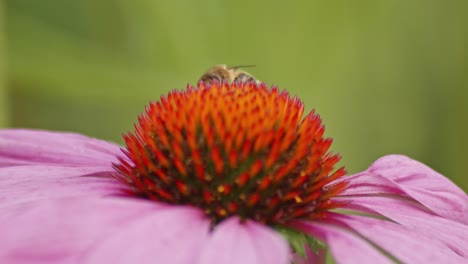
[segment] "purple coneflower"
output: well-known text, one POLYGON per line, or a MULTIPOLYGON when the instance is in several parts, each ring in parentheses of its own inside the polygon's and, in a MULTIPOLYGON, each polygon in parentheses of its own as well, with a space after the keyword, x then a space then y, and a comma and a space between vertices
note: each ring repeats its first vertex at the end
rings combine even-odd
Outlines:
POLYGON ((332 140, 323 137, 324 128, 318 115, 313 112, 303 117, 304 106, 296 97, 291 98, 287 92, 252 83, 231 85, 215 83, 207 86, 189 87, 184 91, 173 91, 156 103, 151 103, 140 117, 133 133, 124 136, 126 147, 122 153, 119 146, 103 141, 69 133, 9 129, 0 131, 0 263, 281 263, 323 263, 328 249, 337 263, 468 263, 468 197, 463 191, 446 178, 424 165, 405 156, 393 155, 380 158, 366 171, 347 177, 343 168, 333 169, 340 157, 329 152, 332 140))

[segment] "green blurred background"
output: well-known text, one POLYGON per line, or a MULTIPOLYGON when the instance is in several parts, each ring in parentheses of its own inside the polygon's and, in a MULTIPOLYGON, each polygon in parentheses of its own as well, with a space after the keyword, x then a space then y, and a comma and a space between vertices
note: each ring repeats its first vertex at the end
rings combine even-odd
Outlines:
POLYGON ((351 173, 363 170, 379 157, 390 153, 401 153, 422 161, 451 178, 464 189, 468 190, 467 162, 468 140, 468 1, 464 0, 321 1, 212 1, 40 0, 0 0, 0 127, 22 127, 74 131, 121 143, 120 135, 130 129, 146 103, 175 88, 184 88, 187 83, 194 84, 203 71, 215 64, 254 64, 258 66, 247 70, 260 79, 286 89, 302 98, 309 110, 314 107, 322 116, 327 127, 327 134, 335 139, 334 150, 343 154, 343 162, 351 173))

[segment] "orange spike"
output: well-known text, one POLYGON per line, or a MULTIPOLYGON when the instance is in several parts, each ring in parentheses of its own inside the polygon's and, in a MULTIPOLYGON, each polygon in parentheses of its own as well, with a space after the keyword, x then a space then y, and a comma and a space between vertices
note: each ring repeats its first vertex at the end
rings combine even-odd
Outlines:
POLYGON ((246 140, 243 145, 241 150, 240 153, 241 160, 245 160, 250 153, 251 148, 252 146, 252 142, 250 140, 246 140))
POLYGON ((231 202, 230 202, 227 207, 229 212, 232 213, 236 213, 239 209, 239 205, 237 203, 231 202))
POLYGON ((238 161, 238 153, 235 151, 231 151, 229 155, 229 164, 231 168, 233 168, 237 167, 238 161))
POLYGON ((251 207, 258 203, 260 199, 260 195, 257 193, 253 193, 255 194, 250 195, 247 201, 247 206, 251 207))
POLYGON ((187 170, 183 163, 182 162, 182 161, 176 158, 172 160, 173 165, 174 165, 177 170, 181 175, 186 176, 187 174, 187 170))
POLYGON ((160 197, 168 201, 172 202, 174 201, 174 197, 168 192, 165 190, 161 188, 157 188, 155 191, 160 197))
POLYGON ((280 146, 278 141, 274 141, 270 149, 268 156, 265 162, 265 168, 268 169, 275 163, 279 156, 279 146, 280 146))
POLYGON ((164 170, 159 168, 160 169, 157 169, 153 171, 158 177, 162 181, 167 184, 170 184, 171 180, 171 179, 168 175, 164 170))
POLYGON ((158 162, 159 163, 165 167, 169 167, 170 164, 168 159, 166 157, 161 151, 158 150, 153 153, 155 156, 158 162))
POLYGON ((249 173, 250 177, 255 177, 261 170, 263 165, 261 160, 256 160, 251 166, 248 173, 249 173))
POLYGON ((218 147, 217 146, 212 149, 210 156, 213 162, 215 169, 216 174, 220 175, 223 173, 224 163, 218 147))
POLYGON ((228 184, 222 184, 217 187, 217 191, 222 194, 226 195, 230 193, 232 189, 232 187, 228 184))
POLYGON ((213 199, 213 195, 211 194, 212 193, 206 190, 204 190, 203 193, 203 198, 205 202, 210 203, 211 203, 213 199))
POLYGON ((308 179, 309 178, 307 174, 303 171, 301 171, 300 175, 297 177, 295 179, 291 186, 292 188, 296 188, 305 183, 308 179))
POLYGON ((269 187, 271 183, 271 177, 268 175, 266 175, 263 179, 262 178, 258 184, 258 191, 262 192, 263 191, 269 187))
POLYGON ((202 165, 197 164, 196 166, 195 164, 195 169, 197 176, 197 178, 203 182, 204 180, 205 182, 205 171, 202 165))
POLYGON ((186 136, 187 142, 189 149, 193 150, 197 149, 197 145, 195 133, 189 130, 188 132, 187 130, 187 134, 186 136))
POLYGON ((179 180, 175 182, 176 185, 181 194, 184 194, 182 195, 186 196, 190 195, 190 190, 188 186, 184 183, 181 181, 179 180))
POLYGON ((243 173, 237 177, 235 181, 238 186, 241 187, 246 186, 244 185, 248 182, 249 178, 249 174, 246 172, 243 173))
POLYGON ((295 199, 299 196, 299 192, 297 190, 293 190, 295 191, 292 191, 283 196, 283 200, 287 201, 295 199))
POLYGON ((182 148, 181 145, 174 141, 173 143, 172 141, 172 150, 174 153, 176 158, 178 158, 180 160, 184 160, 184 153, 182 148))

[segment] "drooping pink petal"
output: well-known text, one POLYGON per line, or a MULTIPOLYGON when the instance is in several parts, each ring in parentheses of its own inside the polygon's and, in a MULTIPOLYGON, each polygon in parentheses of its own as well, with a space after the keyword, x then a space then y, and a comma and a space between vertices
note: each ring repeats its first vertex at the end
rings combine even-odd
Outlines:
POLYGON ((155 203, 139 200, 111 198, 93 199, 80 198, 78 199, 57 199, 17 204, 9 208, 9 217, 0 220, 0 263, 9 263, 13 264, 22 263, 82 263, 81 258, 101 240, 129 224, 153 212, 157 212, 158 207, 155 203))
POLYGON ((32 201, 36 201, 40 199, 45 199, 69 197, 99 197, 117 194, 122 194, 122 189, 126 187, 112 177, 111 172, 107 171, 109 168, 105 166, 95 167, 76 167, 56 166, 29 165, 23 166, 0 167, 0 209, 18 203, 32 201))
POLYGON ((72 133, 53 132, 37 130, 9 129, 4 130, 0 130, 0 167, 14 165, 40 164, 76 166, 111 166, 112 162, 116 161, 116 156, 121 153, 118 145, 112 144, 108 142, 72 133))
POLYGON ((114 231, 113 233, 102 239, 89 252, 83 256, 82 263, 89 264, 114 263, 114 264, 139 263, 171 263, 176 264, 197 263, 201 251, 206 247, 206 243, 209 235, 210 222, 199 209, 186 207, 173 207, 156 213, 151 213, 132 222, 114 231))
POLYGON ((378 263, 380 264, 393 263, 389 258, 372 246, 366 241, 349 231, 339 227, 315 222, 305 221, 296 221, 291 223, 291 227, 304 232, 325 242, 327 245, 336 263, 345 264, 373 264, 378 263))
POLYGON ((404 226, 424 234, 429 234, 442 243, 463 257, 468 258, 468 248, 467 244, 468 232, 468 226, 423 210, 416 204, 409 203, 405 200, 397 199, 393 197, 377 197, 349 197, 342 200, 348 202, 345 207, 352 210, 362 211, 372 213, 376 213, 404 226))
POLYGON ((403 194, 412 198, 439 215, 457 221, 461 223, 468 224, 468 196, 457 186, 448 179, 420 162, 416 161, 404 156, 398 155, 390 155, 379 159, 366 171, 350 177, 347 181, 349 182, 349 188, 341 195, 398 194, 403 194))
POLYGON ((227 264, 235 264, 239 263, 248 264, 261 264, 265 263, 278 264, 289 264, 291 260, 288 243, 277 233, 271 229, 255 222, 248 220, 242 223, 236 216, 225 220, 215 227, 213 233, 205 247, 202 253, 198 263, 202 264, 216 264, 220 263, 227 264))
POLYGON ((342 223, 367 239, 381 248, 403 263, 459 263, 468 262, 468 259, 465 259, 437 239, 437 231, 435 230, 431 233, 424 233, 389 221, 367 217, 352 215, 346 215, 334 214, 331 219, 342 223))

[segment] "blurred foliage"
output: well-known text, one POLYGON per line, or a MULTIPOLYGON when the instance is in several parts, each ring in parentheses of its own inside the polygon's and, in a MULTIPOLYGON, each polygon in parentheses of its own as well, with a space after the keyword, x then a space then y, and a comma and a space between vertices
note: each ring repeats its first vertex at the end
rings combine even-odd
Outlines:
POLYGON ((184 88, 187 83, 195 83, 202 72, 214 64, 257 64, 249 72, 270 84, 278 85, 299 96, 309 109, 314 108, 321 114, 327 127, 327 134, 335 139, 334 150, 343 154, 343 162, 351 173, 364 169, 380 156, 393 153, 406 154, 425 163, 451 178, 468 191, 465 161, 468 144, 467 104, 468 64, 468 1, 403 0, 387 1, 304 1, 293 3, 282 1, 206 1, 44 0, 5 0, 9 101, 11 105, 10 126, 75 131, 121 143, 120 134, 130 129, 146 103, 174 88, 184 88))
POLYGON ((7 118, 8 114, 7 110, 8 110, 6 90, 7 89, 5 77, 6 74, 4 52, 4 41, 5 35, 3 32, 4 28, 3 21, 4 16, 3 15, 3 6, 1 0, 0 1, 0 128, 7 126, 7 118))

